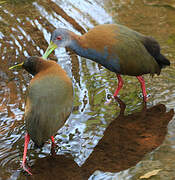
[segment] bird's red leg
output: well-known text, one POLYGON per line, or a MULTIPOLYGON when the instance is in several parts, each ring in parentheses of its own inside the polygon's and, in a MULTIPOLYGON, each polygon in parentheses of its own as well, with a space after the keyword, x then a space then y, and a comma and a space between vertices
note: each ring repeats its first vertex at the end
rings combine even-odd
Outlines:
POLYGON ((27 150, 29 141, 30 141, 30 137, 28 133, 26 133, 25 138, 24 150, 23 155, 22 166, 25 171, 29 174, 32 175, 32 173, 27 169, 25 165, 26 161, 27 150))
POLYGON ((53 136, 51 136, 52 145, 51 146, 51 152, 52 156, 55 156, 56 155, 55 148, 56 146, 55 141, 53 136))
POLYGON ((123 81, 120 75, 117 75, 118 81, 118 86, 113 96, 114 96, 114 98, 117 96, 120 90, 123 86, 123 81))
POLYGON ((143 97, 145 102, 147 101, 147 96, 145 84, 144 78, 141 76, 136 76, 139 81, 141 85, 143 97))
POLYGON ((53 136, 51 136, 52 146, 56 146, 55 141, 53 136))

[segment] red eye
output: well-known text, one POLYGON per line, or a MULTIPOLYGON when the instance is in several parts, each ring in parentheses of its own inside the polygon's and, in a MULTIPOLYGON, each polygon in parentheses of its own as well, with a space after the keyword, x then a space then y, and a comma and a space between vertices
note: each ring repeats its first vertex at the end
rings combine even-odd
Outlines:
POLYGON ((56 36, 58 37, 55 39, 60 40, 63 38, 61 36, 56 36))

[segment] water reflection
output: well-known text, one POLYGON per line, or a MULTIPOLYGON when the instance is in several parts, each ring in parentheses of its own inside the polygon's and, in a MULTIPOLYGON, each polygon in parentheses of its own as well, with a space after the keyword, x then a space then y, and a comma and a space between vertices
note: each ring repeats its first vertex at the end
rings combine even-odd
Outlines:
POLYGON ((70 155, 57 155, 53 157, 51 156, 43 158, 38 158, 35 163, 31 168, 33 173, 32 179, 50 179, 55 179, 59 177, 61 179, 80 179, 88 179, 91 175, 90 179, 100 179, 100 175, 92 175, 97 169, 104 172, 118 172, 129 168, 135 165, 148 153, 152 151, 161 145, 164 139, 167 132, 167 126, 169 122, 172 118, 174 114, 173 109, 166 113, 166 107, 162 103, 147 109, 144 104, 142 112, 132 113, 128 115, 124 115, 125 105, 120 99, 117 99, 120 105, 121 110, 118 117, 112 121, 106 130, 105 129, 104 135, 95 148, 91 154, 81 167, 78 166, 70 155))
MULTIPOLYGON (((174 114, 173 109, 166 113, 166 107, 162 104, 158 104, 154 106, 147 109, 144 104, 142 111, 129 114, 130 115, 124 115, 122 109, 120 114, 117 118, 112 121, 106 130, 103 137, 99 142, 97 146, 95 147, 93 152, 82 167, 85 169, 89 169, 89 172, 86 171, 88 177, 96 170, 99 170, 105 172, 118 172, 129 168, 135 165, 140 161, 141 161, 145 154, 151 152, 162 144, 166 134, 167 134, 167 126, 169 122, 172 118, 174 114)), ((123 104, 121 107, 125 107, 123 104)), ((121 99, 119 103, 121 104, 121 99)))

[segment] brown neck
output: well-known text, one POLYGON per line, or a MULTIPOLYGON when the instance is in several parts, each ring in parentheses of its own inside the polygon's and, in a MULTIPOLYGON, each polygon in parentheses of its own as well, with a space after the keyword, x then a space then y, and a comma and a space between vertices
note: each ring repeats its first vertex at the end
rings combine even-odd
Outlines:
POLYGON ((37 73, 41 71, 46 69, 51 66, 51 64, 49 60, 47 61, 48 60, 44 60, 40 58, 37 62, 36 65, 36 71, 37 73))

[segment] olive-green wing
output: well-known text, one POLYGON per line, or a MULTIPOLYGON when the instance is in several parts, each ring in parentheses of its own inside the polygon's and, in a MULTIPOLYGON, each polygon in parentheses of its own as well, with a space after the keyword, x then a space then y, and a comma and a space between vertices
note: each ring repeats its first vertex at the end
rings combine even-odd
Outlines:
POLYGON ((55 135, 55 134, 64 124, 70 113, 71 113, 73 101, 73 93, 72 84, 57 77, 45 76, 45 77, 35 81, 33 81, 32 85, 31 83, 28 89, 28 93, 26 101, 26 110, 25 115, 26 129, 28 132, 32 140, 39 146, 41 146, 50 136, 55 135))

